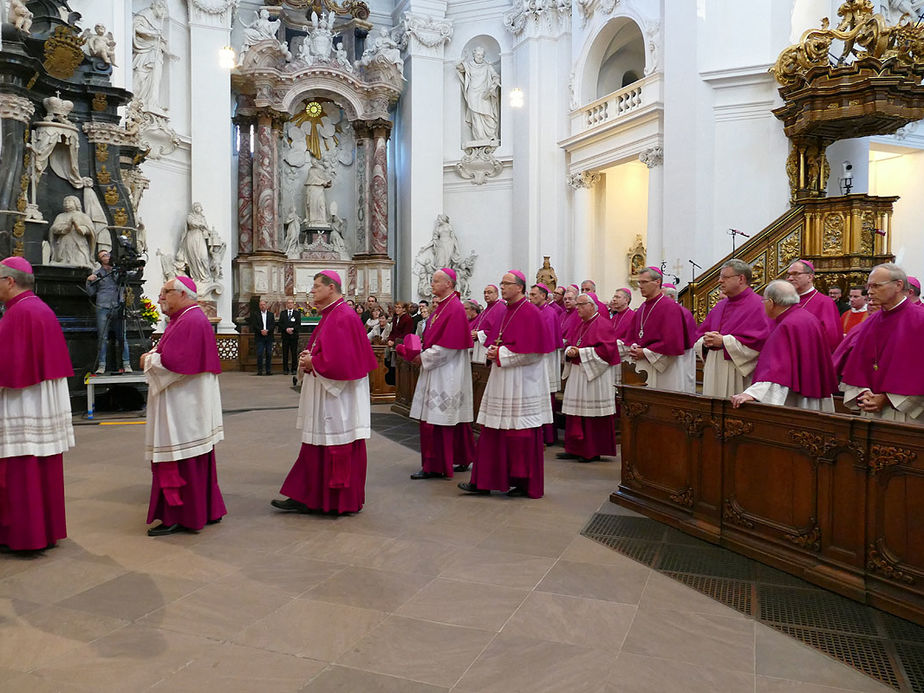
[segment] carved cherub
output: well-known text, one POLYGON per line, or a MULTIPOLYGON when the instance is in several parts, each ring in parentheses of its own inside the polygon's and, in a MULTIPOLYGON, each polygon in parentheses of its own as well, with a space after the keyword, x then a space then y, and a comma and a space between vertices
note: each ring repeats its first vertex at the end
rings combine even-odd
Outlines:
POLYGON ((30 33, 33 17, 33 13, 27 9, 25 2, 22 0, 10 0, 8 12, 8 21, 14 25, 19 30, 27 34, 30 33))
POLYGON ((85 29, 81 37, 85 40, 85 50, 90 57, 95 57, 112 66, 117 66, 115 61, 116 57, 115 45, 116 45, 112 32, 107 32, 105 25, 97 23, 94 28, 92 35, 89 29, 85 29))

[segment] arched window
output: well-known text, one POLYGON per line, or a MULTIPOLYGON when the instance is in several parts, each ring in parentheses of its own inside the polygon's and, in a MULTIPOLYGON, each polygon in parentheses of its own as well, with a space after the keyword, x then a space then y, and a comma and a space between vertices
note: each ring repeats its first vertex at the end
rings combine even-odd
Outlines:
MULTIPOLYGON (((642 33, 637 24, 630 19, 622 18, 608 26, 610 39, 602 57, 596 83, 596 98, 601 98, 630 84, 639 79, 639 75, 643 74, 645 65, 645 48, 642 33)), ((598 39, 605 39, 606 28, 598 39)))

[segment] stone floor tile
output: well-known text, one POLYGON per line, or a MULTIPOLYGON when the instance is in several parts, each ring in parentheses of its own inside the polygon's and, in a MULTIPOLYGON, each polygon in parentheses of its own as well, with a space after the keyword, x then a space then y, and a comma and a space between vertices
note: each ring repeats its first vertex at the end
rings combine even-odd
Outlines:
POLYGON ((732 618, 748 619, 749 616, 727 606, 695 590, 680 582, 653 570, 646 584, 639 606, 640 609, 656 609, 674 611, 687 611, 712 614, 732 618))
POLYGON ((651 657, 622 652, 616 661, 611 676, 611 683, 604 693, 650 693, 664 691, 681 690, 685 693, 754 693, 755 677, 750 673, 693 664, 656 657, 651 657))
MULTIPOLYGON (((809 683, 761 676, 756 676, 756 693, 854 693, 859 689, 851 688, 832 687, 809 683)), ((886 691, 892 690, 891 688, 884 686, 879 690, 886 691)))
POLYGON ((434 578, 430 576, 393 572, 355 566, 348 566, 307 592, 304 597, 310 599, 388 612, 394 611, 407 601, 434 578))
POLYGON ((452 686, 462 675, 495 635, 486 631, 447 625, 392 615, 335 662, 342 665, 444 687, 452 686))
POLYGON ((398 572, 421 575, 437 576, 448 563, 457 549, 438 542, 403 538, 397 538, 389 543, 379 552, 363 563, 369 567, 398 572))
POLYGON ((303 555, 270 554, 243 567, 237 572, 217 580, 215 584, 226 585, 241 585, 246 582, 250 582, 279 590, 295 598, 333 576, 346 566, 340 564, 315 560, 303 555))
POLYGON ((622 566, 640 565, 638 562, 611 548, 589 538, 580 535, 575 536, 559 557, 565 561, 580 563, 590 563, 603 565, 622 566))
POLYGON ((713 663, 716 667, 754 674, 754 621, 688 612, 639 610, 623 645, 624 652, 657 657, 692 664, 713 663))
POLYGON ((528 591, 492 585, 439 578, 427 585, 397 610, 397 614, 410 617, 455 625, 488 630, 497 632, 526 598, 528 591))
POLYGON ((236 643, 255 648, 307 657, 324 662, 331 662, 351 647, 387 617, 384 612, 304 599, 294 599, 281 608, 247 627, 231 639, 236 643))
POLYGON ((543 530, 537 528, 506 525, 499 528, 477 546, 481 549, 499 551, 509 551, 523 554, 553 558, 558 558, 574 537, 574 532, 553 529, 543 530))
POLYGON ((412 681, 407 679, 389 676, 338 666, 330 666, 303 688, 301 693, 445 693, 450 689, 412 681))
POLYGON ((366 563, 387 546, 393 539, 367 534, 358 534, 331 528, 332 524, 328 520, 326 528, 324 517, 304 516, 305 520, 321 520, 317 524, 319 528, 312 531, 306 531, 306 537, 293 550, 294 554, 319 560, 350 564, 366 563))
POLYGON ((634 562, 617 566, 582 563, 560 560, 555 565, 537 586, 538 591, 619 602, 630 604, 637 604, 641 597, 650 571, 647 567, 634 562))
POLYGON ((201 588, 204 582, 148 573, 129 572, 58 602, 62 606, 86 612, 130 620, 134 620, 163 607, 201 588))
POLYGON ((462 693, 508 693, 515 691, 534 693, 598 693, 607 681, 613 666, 613 659, 596 650, 518 636, 507 636, 501 632, 484 652, 473 664, 453 690, 462 693))
POLYGON ((613 652, 620 649, 636 614, 636 606, 604 601, 535 592, 530 594, 503 629, 502 634, 547 640, 613 652))
POLYGON ((460 551, 454 555, 453 559, 442 573, 441 577, 500 585, 520 589, 533 589, 555 563, 553 559, 508 552, 492 551, 474 548, 460 551))
POLYGON ((0 597, 12 597, 46 604, 53 603, 108 581, 128 571, 113 562, 91 562, 66 558, 55 561, 34 564, 30 569, 0 580, 0 597))

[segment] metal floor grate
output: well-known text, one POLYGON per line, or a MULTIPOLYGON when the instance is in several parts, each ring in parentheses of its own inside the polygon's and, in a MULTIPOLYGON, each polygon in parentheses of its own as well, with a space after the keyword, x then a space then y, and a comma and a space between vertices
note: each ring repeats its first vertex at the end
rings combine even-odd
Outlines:
POLYGON ((649 518, 595 513, 581 533, 706 595, 810 646, 897 690, 924 693, 924 627, 861 604, 813 585, 801 579, 680 532, 649 518))

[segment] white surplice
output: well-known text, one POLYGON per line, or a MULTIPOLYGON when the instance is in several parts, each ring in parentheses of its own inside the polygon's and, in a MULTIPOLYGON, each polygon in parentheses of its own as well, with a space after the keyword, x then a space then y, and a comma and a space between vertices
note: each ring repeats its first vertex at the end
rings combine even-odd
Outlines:
POLYGON ((147 352, 144 370, 148 382, 147 419, 145 430, 145 460, 157 463, 182 460, 207 453, 223 438, 222 413, 218 375, 209 372, 190 375, 179 374, 165 368, 162 364, 160 352, 147 352))
POLYGON ((0 388, 0 459, 24 456, 46 457, 63 453, 75 444, 69 395, 66 377, 41 382, 25 388, 0 388))
MULTIPOLYGON (((743 391, 751 385, 751 376, 757 364, 759 352, 744 345, 732 335, 723 335, 723 344, 731 359, 725 359, 723 350, 707 350, 704 366, 702 394, 709 397, 728 398, 743 391)), ((696 355, 701 357, 703 350, 703 339, 701 336, 695 344, 693 350, 696 355)))
POLYGON ((500 367, 492 366, 482 399, 477 421, 481 425, 496 429, 509 430, 520 430, 538 427, 553 422, 551 404, 548 388, 548 377, 544 355, 538 353, 518 354, 501 345, 499 351, 500 367))
POLYGON ((562 349, 556 349, 555 351, 547 353, 544 360, 546 366, 549 384, 549 394, 555 394, 561 389, 562 381, 562 349))
POLYGON ((473 421, 473 401, 471 363, 468 349, 450 349, 436 344, 420 352, 421 367, 410 411, 410 417, 435 425, 450 426, 473 421))
POLYGON ((593 347, 579 347, 580 364, 566 361, 563 376, 566 381, 563 399, 562 412, 567 415, 594 417, 601 417, 615 414, 614 371, 621 369, 621 365, 613 366, 600 358, 593 347))
POLYGON ((835 413, 833 397, 829 396, 824 398, 808 398, 792 391, 788 387, 767 381, 763 381, 751 384, 743 393, 751 396, 761 403, 774 405, 791 407, 827 413, 835 413))
POLYGON ((646 386, 655 389, 695 393, 695 357, 693 349, 689 349, 679 356, 664 355, 644 348, 643 352, 647 359, 634 360, 630 358, 629 362, 634 364, 637 370, 647 373, 646 386))
MULTIPOLYGON (((870 412, 860 411, 860 415, 867 418, 874 418, 887 421, 924 425, 924 396, 908 396, 891 393, 885 393, 888 401, 880 412, 870 412)), ((870 391, 869 388, 863 388, 841 383, 840 388, 844 394, 844 405, 853 410, 860 410, 856 400, 863 392, 870 391)))
POLYGON ((320 446, 340 445, 371 437, 371 411, 369 378, 365 376, 359 379, 345 381, 328 379, 315 373, 303 374, 296 427, 302 430, 302 443, 320 446))

